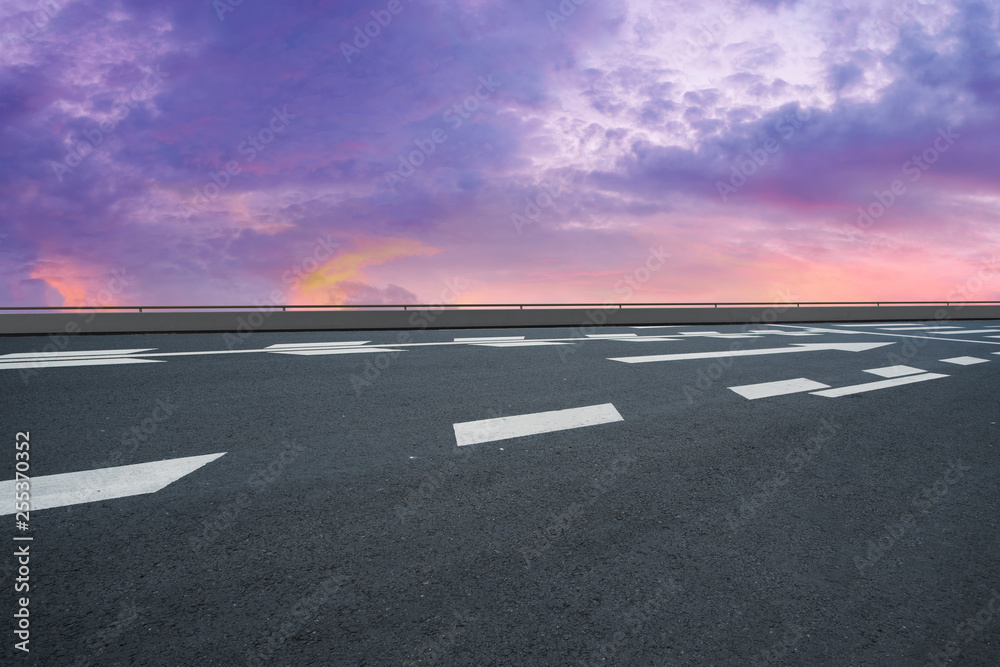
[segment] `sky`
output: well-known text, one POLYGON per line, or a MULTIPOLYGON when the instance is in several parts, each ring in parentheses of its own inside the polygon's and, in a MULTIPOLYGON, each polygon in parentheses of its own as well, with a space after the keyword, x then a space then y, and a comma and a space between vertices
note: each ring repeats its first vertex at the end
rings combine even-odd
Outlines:
POLYGON ((1000 2, 908 0, 485 0, 187 1, 5 0, 0 6, 0 306, 145 305, 617 303, 1000 300, 1000 2))

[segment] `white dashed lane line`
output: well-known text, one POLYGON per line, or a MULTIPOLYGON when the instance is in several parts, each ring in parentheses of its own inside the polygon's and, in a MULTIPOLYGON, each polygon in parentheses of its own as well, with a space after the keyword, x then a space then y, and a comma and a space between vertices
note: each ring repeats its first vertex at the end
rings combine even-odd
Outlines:
MULTIPOLYGON (((996 333, 1000 333, 1000 329, 981 329, 977 330, 970 330, 950 331, 946 332, 947 335, 970 335, 975 334, 996 333)), ((936 332, 934 332, 927 332, 932 334, 936 332)))
POLYGON ((455 337, 454 342, 459 343, 472 343, 495 342, 504 342, 525 340, 525 336, 511 336, 489 337, 478 337, 456 338, 455 337))
POLYGON ((685 353, 628 357, 610 358, 610 360, 631 364, 721 358, 740 357, 836 350, 837 351, 862 352, 886 346, 894 343, 797 343, 788 347, 741 350, 728 350, 709 352, 685 353))
POLYGON ((930 373, 917 374, 874 382, 810 392, 813 395, 835 398, 844 396, 890 388, 908 384, 949 377, 949 375, 930 373))
POLYGON ((928 331, 949 330, 961 330, 961 327, 949 326, 928 326, 906 325, 905 326, 887 327, 881 327, 881 330, 888 331, 909 331, 924 330, 928 331))
POLYGON ((540 341, 525 340, 525 341, 494 342, 492 343, 472 343, 470 344, 479 347, 493 347, 497 348, 520 347, 533 347, 559 345, 567 345, 572 343, 564 342, 540 341))
POLYGON ((806 378, 797 378, 795 379, 731 387, 729 389, 749 400, 753 400, 775 396, 806 392, 822 389, 829 388, 829 385, 813 381, 806 378))
MULTIPOLYGON (((795 393, 808 392, 812 394, 827 397, 837 397, 885 389, 949 376, 944 374, 930 373, 922 369, 903 365, 867 369, 863 372, 886 378, 886 380, 836 388, 805 378, 801 378, 730 387, 729 389, 749 400, 753 400, 795 393)), ((966 366, 988 363, 989 359, 964 356, 939 360, 944 363, 966 366)))
POLYGON ((864 370, 863 372, 873 374, 885 378, 893 378, 911 375, 927 372, 923 370, 903 365, 897 365, 888 367, 864 370))
POLYGON ((599 405, 466 422, 453 424, 457 445, 463 446, 538 434, 572 429, 620 421, 625 421, 611 403, 599 405))
POLYGON ((991 360, 967 356, 964 356, 947 359, 942 359, 941 362, 964 366, 973 365, 984 363, 987 363, 991 360))
POLYGON ((344 342, 307 343, 297 344, 276 344, 264 349, 263 352, 301 356, 318 356, 352 354, 363 354, 385 352, 399 352, 403 351, 389 348, 371 347, 364 347, 371 341, 349 341, 344 342))
MULTIPOLYGON (((794 329, 812 331, 823 331, 831 333, 835 332, 843 334, 864 334, 878 336, 898 338, 907 338, 938 341, 944 341, 996 345, 1000 345, 1000 342, 969 338, 950 338, 944 336, 951 336, 964 335, 972 333, 981 333, 994 330, 950 331, 938 333, 923 331, 916 331, 912 333, 879 331, 861 331, 818 329, 814 327, 788 324, 777 324, 773 326, 780 326, 794 329)), ((868 325, 849 325, 854 328, 868 325)))

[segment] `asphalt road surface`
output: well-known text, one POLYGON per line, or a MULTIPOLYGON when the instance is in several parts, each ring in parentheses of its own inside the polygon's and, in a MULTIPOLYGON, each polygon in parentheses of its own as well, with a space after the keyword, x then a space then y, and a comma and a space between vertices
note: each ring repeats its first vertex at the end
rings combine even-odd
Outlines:
POLYGON ((1000 665, 1000 322, 976 322, 372 332, 26 337, 0 338, 2 414, 0 537, 9 544, 3 559, 4 665, 1000 665), (10 496, 27 488, 30 516, 17 515, 10 496), (16 489, 18 464, 29 484, 16 489))

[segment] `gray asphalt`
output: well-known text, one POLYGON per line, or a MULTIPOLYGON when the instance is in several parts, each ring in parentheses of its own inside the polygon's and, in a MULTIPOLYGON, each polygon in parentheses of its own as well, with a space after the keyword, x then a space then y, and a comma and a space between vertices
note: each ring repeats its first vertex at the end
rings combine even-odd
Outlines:
MULTIPOLYGON (((1000 339, 978 334, 908 338, 868 326, 816 325, 864 333, 638 343, 593 339, 562 347, 491 348, 463 345, 411 347, 398 354, 314 356, 243 354, 163 357, 164 363, 0 371, 6 454, 0 454, 0 479, 14 479, 14 432, 30 431, 32 477, 223 452, 227 454, 153 494, 37 511, 31 514, 31 653, 14 650, 14 557, 4 557, 5 664, 72 665, 851 665, 1000 664, 1000 354, 1000 339), (625 421, 457 447, 453 423, 612 403, 625 421), (834 399, 800 393, 748 401, 727 387, 804 377, 836 387, 880 380, 861 371, 900 363, 950 377, 834 399), (830 343, 892 343, 866 352, 834 351, 636 364, 609 361, 615 357, 830 343), (962 355, 990 361, 963 367, 940 360, 962 355)), ((225 350, 234 340, 208 335, 76 336, 64 350, 156 348, 157 352, 225 350)), ((398 331, 318 333, 255 333, 234 347, 254 350, 278 343, 333 341, 399 342, 398 331)), ((411 342, 452 341, 455 337, 523 335, 530 339, 579 338, 580 329, 410 332, 411 342)), ((653 329, 609 328, 596 333, 736 332, 742 328, 712 325, 653 329)), ((48 338, 0 338, 0 355, 43 350, 48 338)), ((963 329, 1000 328, 1000 322, 958 322, 963 329)), ((13 516, 0 517, 8 542, 16 533, 13 516)))

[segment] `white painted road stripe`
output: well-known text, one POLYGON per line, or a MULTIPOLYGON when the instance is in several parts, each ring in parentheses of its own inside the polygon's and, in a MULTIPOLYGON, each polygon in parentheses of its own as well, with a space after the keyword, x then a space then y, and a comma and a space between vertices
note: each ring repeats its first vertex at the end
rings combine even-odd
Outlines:
MULTIPOLYGON (((58 507, 106 500, 156 492, 178 479, 223 456, 224 452, 215 454, 166 460, 156 462, 78 472, 35 477, 30 479, 30 510, 34 511, 58 507)), ((14 514, 16 505, 15 492, 17 480, 0 482, 0 498, 9 498, 0 504, 0 516, 14 514)))
POLYGON ((761 336, 746 334, 740 334, 735 333, 731 334, 723 334, 707 335, 703 337, 709 338, 718 339, 753 339, 758 338, 761 336))
MULTIPOLYGON (((934 334, 922 332, 924 335, 909 334, 900 332, 896 333, 869 331, 861 332, 839 331, 837 333, 860 333, 897 338, 909 338, 939 341, 947 341, 982 344, 1000 345, 1000 342, 987 341, 978 339, 947 338, 948 332, 940 334, 934 334)), ((774 325, 809 330, 815 330, 815 328, 802 326, 781 324, 783 325, 774 325)))
MULTIPOLYGON (((953 331, 945 332, 949 335, 968 335, 972 334, 995 333, 1000 333, 1000 329, 981 329, 977 330, 969 330, 953 331)), ((932 334, 935 332, 927 332, 932 334)))
POLYGON ((688 331, 684 332, 676 332, 681 335, 688 338, 699 337, 725 339, 751 339, 758 338, 761 336, 742 333, 721 333, 713 331, 688 331))
POLYGON ((983 363, 987 363, 991 360, 967 356, 958 357, 940 360, 945 363, 947 363, 965 366, 983 363))
MULTIPOLYGON (((800 327, 807 332, 820 333, 828 333, 846 335, 860 335, 870 333, 866 331, 856 331, 841 329, 832 329, 817 327, 800 327)), ((792 326, 790 325, 775 325, 778 326, 792 326)))
POLYGON ((620 421, 624 421, 612 403, 599 405, 468 422, 453 424, 457 445, 463 446, 537 434, 578 428, 620 421))
POLYGON ((529 347, 538 346, 561 345, 566 345, 571 343, 525 340, 527 341, 518 341, 487 343, 473 343, 472 345, 478 346, 495 347, 501 348, 510 347, 529 347))
POLYGON ((626 338, 630 338, 637 337, 637 334, 633 333, 618 333, 614 334, 585 334, 585 337, 593 339, 607 339, 626 338))
POLYGON ((759 336, 741 333, 721 333, 713 331, 701 331, 697 332, 677 332, 686 337, 701 337, 727 339, 739 339, 758 338, 759 336))
POLYGON ((35 358, 47 360, 82 357, 87 358, 91 358, 107 356, 122 356, 135 353, 152 351, 157 348, 144 348, 142 349, 104 350, 85 351, 87 350, 75 351, 46 352, 14 353, 0 356, 0 362, 7 360, 15 360, 20 361, 31 358, 35 358))
POLYGON ((734 357, 766 355, 831 350, 858 352, 866 351, 882 347, 894 343, 844 343, 814 344, 798 343, 786 348, 774 348, 747 350, 690 353, 613 358, 609 358, 609 360, 627 363, 642 363, 734 357))
MULTIPOLYGON (((331 341, 316 343, 287 343, 259 349, 211 350, 184 352, 157 352, 155 348, 61 352, 45 352, 17 353, 0 356, 0 371, 29 368, 34 369, 54 367, 117 365, 158 362, 169 357, 262 353, 304 354, 313 348, 325 350, 340 350, 347 347, 360 347, 371 341, 331 341)), ((920 332, 924 335, 869 331, 856 331, 808 326, 773 324, 774 327, 782 327, 810 333, 830 333, 846 335, 874 335, 897 338, 912 338, 980 344, 1000 345, 999 341, 970 338, 949 338, 944 334, 920 332)), ((616 339, 638 342, 661 342, 691 338, 701 334, 711 338, 746 337, 740 334, 722 334, 700 331, 687 331, 685 336, 677 336, 681 332, 675 331, 665 335, 623 337, 616 339)), ((500 342, 521 343, 517 345, 488 344, 492 347, 536 346, 593 340, 586 337, 523 340, 523 336, 513 337, 492 337, 500 342)), ((390 352, 405 348, 471 344, 457 338, 457 342, 445 341, 422 343, 399 343, 383 342, 376 348, 367 348, 361 352, 390 352)), ((704 358, 761 354, 773 352, 747 351, 735 353, 729 352, 694 358, 704 358)), ((676 329, 683 325, 661 325, 657 326, 628 327, 634 329, 676 329)), ((1000 329, 955 332, 956 334, 994 332, 1000 333, 1000 329)), ((875 327, 885 325, 866 323, 862 325, 837 325, 875 327)), ((323 354, 346 354, 351 352, 334 351, 323 354)), ((644 359, 636 358, 629 363, 643 363, 644 359)), ((785 351, 806 351, 790 349, 785 351)), ((613 359, 620 362, 626 359, 613 359)))
POLYGON ((954 330, 961 329, 961 327, 947 326, 930 326, 908 325, 902 325, 904 326, 884 327, 881 329, 888 331, 926 330, 954 330))
POLYGON ((874 374, 886 378, 893 378, 911 375, 927 372, 923 370, 903 365, 897 365, 895 366, 864 370, 863 372, 874 374))
POLYGON ((455 338, 454 341, 460 343, 483 342, 492 342, 511 341, 524 340, 526 336, 508 336, 506 337, 483 337, 461 338, 455 338))
POLYGON ((331 355, 368 353, 391 352, 403 352, 403 350, 387 348, 369 347, 345 347, 338 348, 294 349, 282 350, 265 350, 269 353, 303 356, 312 356, 331 355))
POLYGON ((829 388, 829 385, 817 382, 804 378, 796 378, 796 379, 730 387, 731 390, 750 400, 782 395, 811 391, 819 389, 829 388))
POLYGON ((372 341, 349 341, 341 342, 324 342, 276 344, 270 346, 264 350, 295 349, 306 348, 329 347, 357 346, 364 345, 372 341))
POLYGON ((948 377, 948 375, 929 373, 918 375, 914 375, 868 383, 824 390, 822 391, 811 392, 812 394, 832 398, 878 390, 919 382, 941 378, 948 377))
POLYGON ((126 357, 106 357, 108 358, 54 360, 50 361, 31 361, 15 363, 0 363, 0 369, 34 369, 63 367, 120 365, 154 363, 166 363, 162 361, 146 359, 137 359, 126 357))

